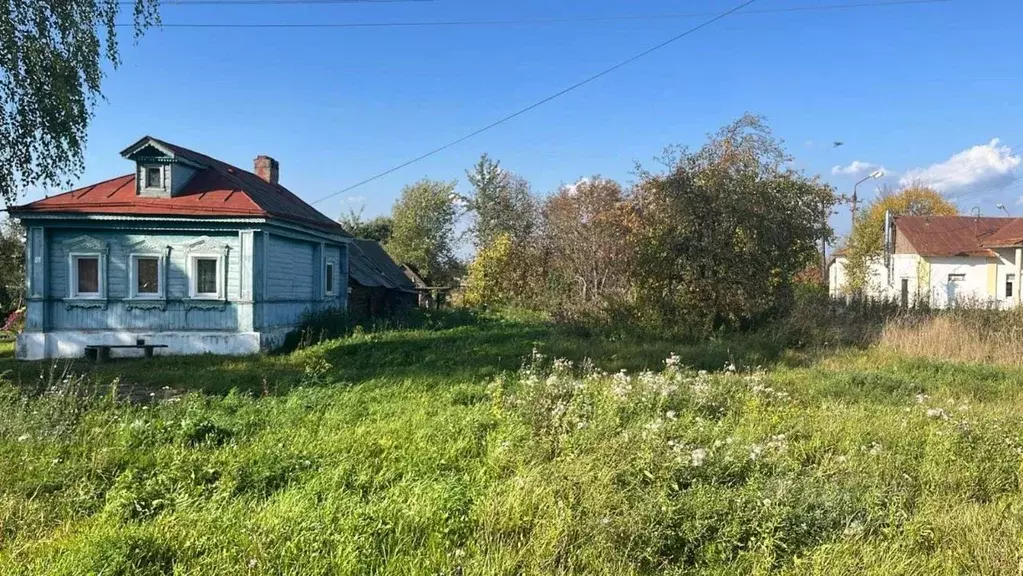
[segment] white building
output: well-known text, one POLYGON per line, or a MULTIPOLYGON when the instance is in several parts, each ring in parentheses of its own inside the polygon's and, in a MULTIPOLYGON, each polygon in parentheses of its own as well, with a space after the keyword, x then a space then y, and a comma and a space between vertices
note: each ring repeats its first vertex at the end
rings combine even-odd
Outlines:
MULTIPOLYGON (((1019 279, 1023 265, 1023 218, 997 218, 962 216, 906 216, 889 218, 886 227, 884 255, 872 264, 864 292, 867 297, 895 300, 911 305, 920 302, 929 302, 932 307, 945 308, 958 303, 1006 308, 1020 305, 1019 279)), ((829 266, 829 289, 833 298, 848 296, 846 255, 839 251, 829 266)))

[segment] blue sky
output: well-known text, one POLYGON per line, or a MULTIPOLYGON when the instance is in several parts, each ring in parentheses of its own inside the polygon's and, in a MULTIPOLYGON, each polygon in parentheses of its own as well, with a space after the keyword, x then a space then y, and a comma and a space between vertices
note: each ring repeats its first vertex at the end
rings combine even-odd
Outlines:
MULTIPOLYGON (((699 145, 708 133, 748 111, 764 115, 802 168, 846 191, 875 165, 887 168, 891 183, 910 178, 930 181, 955 198, 965 213, 975 206, 994 216, 999 201, 1021 216, 1023 188, 1015 182, 1023 141, 1023 60, 1019 34, 1023 3, 1007 0, 956 0, 947 3, 807 12, 734 15, 633 64, 474 139, 316 207, 334 218, 350 206, 365 206, 365 216, 388 213, 402 186, 423 177, 465 182, 464 171, 485 151, 528 179, 539 193, 596 173, 628 183, 636 160, 649 165, 666 144, 699 145)), ((133 45, 123 29, 122 67, 109 73, 90 131, 83 185, 131 171, 117 151, 147 133, 247 168, 258 153, 280 160, 282 183, 311 202, 470 132, 662 41, 707 18, 662 18, 642 20, 421 28, 297 29, 156 29, 133 45)), ((547 18, 613 15, 657 15, 728 10, 740 0, 635 0, 438 1, 378 4, 165 6, 164 23, 233 23, 386 22, 547 18)), ((753 10, 842 3, 850 0, 758 0, 753 10)), ((841 233, 849 227, 847 210, 832 220, 841 233)))

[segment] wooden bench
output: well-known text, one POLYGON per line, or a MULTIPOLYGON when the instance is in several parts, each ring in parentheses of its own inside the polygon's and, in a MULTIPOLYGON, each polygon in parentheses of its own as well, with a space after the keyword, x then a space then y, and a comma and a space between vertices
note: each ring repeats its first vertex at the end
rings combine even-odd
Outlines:
POLYGON ((86 358, 92 359, 97 363, 109 362, 111 349, 143 349, 145 358, 153 358, 155 348, 168 348, 168 345, 146 344, 144 340, 139 340, 133 345, 89 345, 85 347, 85 352, 86 358))

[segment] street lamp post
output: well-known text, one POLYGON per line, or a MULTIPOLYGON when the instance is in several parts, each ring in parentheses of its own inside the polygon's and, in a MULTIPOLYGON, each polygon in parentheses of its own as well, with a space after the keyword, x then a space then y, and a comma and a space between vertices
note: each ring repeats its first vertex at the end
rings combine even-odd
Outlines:
POLYGON ((850 202, 851 204, 852 225, 854 228, 857 214, 859 201, 857 189, 859 185, 870 180, 876 180, 882 178, 884 174, 883 170, 877 170, 855 184, 853 194, 850 202))

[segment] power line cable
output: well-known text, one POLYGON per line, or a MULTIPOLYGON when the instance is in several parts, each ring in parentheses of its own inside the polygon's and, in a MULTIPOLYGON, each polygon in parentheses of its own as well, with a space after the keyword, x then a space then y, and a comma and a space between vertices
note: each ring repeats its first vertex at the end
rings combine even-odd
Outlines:
MULTIPOLYGON (((532 25, 622 21, 634 21, 680 19, 713 16, 718 13, 694 12, 692 13, 677 13, 642 15, 578 16, 574 17, 490 20, 418 21, 383 22, 311 23, 162 23, 161 28, 210 28, 222 29, 237 28, 241 29, 312 28, 386 28, 496 26, 532 25)), ((810 6, 798 6, 744 11, 743 14, 753 15, 801 12, 812 12, 947 3, 954 0, 891 0, 879 2, 863 2, 810 6)), ((291 0, 251 0, 260 3, 294 4, 299 2, 291 0)), ((436 0, 372 0, 368 3, 384 1, 395 2, 402 1, 423 2, 436 0)), ((308 0, 314 3, 333 2, 337 0, 308 0)), ((135 24, 117 24, 127 27, 135 24)), ((223 2, 229 4, 235 4, 240 2, 223 2)), ((205 0, 212 3, 220 0, 205 0)), ((354 0, 344 0, 346 4, 354 0)), ((368 0, 358 0, 364 3, 368 0)))
POLYGON ((646 50, 543 99, 457 139, 364 180, 311 202, 314 205, 347 192, 384 177, 448 149, 531 111, 549 102, 595 81, 648 55, 666 47, 752 4, 758 0, 746 0, 739 5, 646 50))
POLYGON ((668 46, 692 34, 753 4, 757 0, 748 0, 725 12, 717 14, 708 20, 646 50, 543 99, 472 132, 419 156, 413 158, 387 170, 311 202, 314 205, 358 188, 364 185, 389 175, 448 149, 512 120, 564 95, 587 85, 632 63, 668 46))

